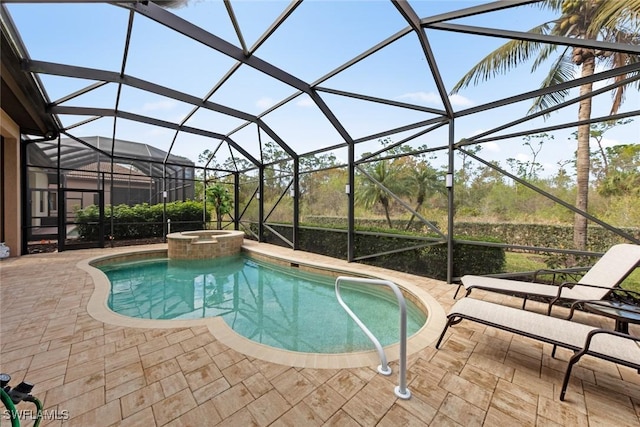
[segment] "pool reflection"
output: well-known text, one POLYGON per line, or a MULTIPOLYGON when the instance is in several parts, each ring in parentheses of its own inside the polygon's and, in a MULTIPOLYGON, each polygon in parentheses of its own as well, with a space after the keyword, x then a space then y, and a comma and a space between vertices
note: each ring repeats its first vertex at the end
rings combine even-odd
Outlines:
MULTIPOLYGON (((337 302, 331 277, 301 271, 297 269, 262 263, 242 256, 236 256, 205 261, 191 261, 159 260, 106 266, 102 268, 112 283, 108 304, 113 311, 132 317, 158 319, 183 319, 220 316, 238 333, 254 341, 275 347, 296 351, 326 353, 339 353, 372 349, 371 345, 362 332, 342 309, 337 302)), ((384 345, 397 342, 399 325, 397 305, 393 296, 384 289, 351 289, 347 287, 343 292, 343 297, 357 315, 365 322, 384 345)), ((424 324, 426 317, 417 307, 411 305, 408 317, 408 333, 413 334, 424 324)))

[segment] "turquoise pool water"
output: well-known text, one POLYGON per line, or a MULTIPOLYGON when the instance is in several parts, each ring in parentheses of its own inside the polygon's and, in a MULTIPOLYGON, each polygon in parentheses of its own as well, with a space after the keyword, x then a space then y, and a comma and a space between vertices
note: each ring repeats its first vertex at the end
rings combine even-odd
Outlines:
MULTIPOLYGON (((108 276, 111 283, 108 305, 113 311, 130 317, 154 319, 188 319, 219 316, 237 333, 251 340, 274 347, 295 351, 321 353, 342 353, 374 349, 373 345, 337 302, 332 277, 301 271, 296 268, 279 266, 257 261, 240 255, 204 261, 178 261, 164 259, 106 265, 99 268, 108 276)), ((392 293, 379 287, 364 287, 360 285, 341 285, 341 293, 345 301, 385 346, 398 342, 399 314, 397 303, 392 293)), ((416 305, 408 301, 407 334, 412 335, 424 325, 427 316, 416 305)))

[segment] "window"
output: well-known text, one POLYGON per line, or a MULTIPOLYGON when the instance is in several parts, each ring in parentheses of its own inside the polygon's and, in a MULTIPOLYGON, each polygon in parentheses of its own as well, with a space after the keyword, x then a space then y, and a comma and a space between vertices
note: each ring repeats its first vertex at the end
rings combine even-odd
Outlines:
POLYGON ((57 212, 57 192, 51 192, 51 190, 48 194, 48 199, 49 213, 52 214, 56 214, 57 212))

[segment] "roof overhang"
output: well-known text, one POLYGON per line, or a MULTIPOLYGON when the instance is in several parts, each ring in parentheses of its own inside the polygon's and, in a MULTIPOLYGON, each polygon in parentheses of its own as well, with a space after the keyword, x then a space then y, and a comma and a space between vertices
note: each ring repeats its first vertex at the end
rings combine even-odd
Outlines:
POLYGON ((21 65, 21 61, 11 43, 3 25, 1 34, 0 57, 0 74, 1 80, 0 95, 0 105, 2 109, 20 128, 21 133, 29 135, 40 136, 48 139, 58 136, 58 129, 54 117, 46 111, 46 101, 31 74, 23 71, 21 65))

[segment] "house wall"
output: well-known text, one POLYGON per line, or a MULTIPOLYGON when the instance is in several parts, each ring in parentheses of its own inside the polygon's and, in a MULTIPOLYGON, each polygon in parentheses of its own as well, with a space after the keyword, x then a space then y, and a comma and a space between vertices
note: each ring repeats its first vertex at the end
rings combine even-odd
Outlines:
MULTIPOLYGON (((67 221, 73 221, 75 217, 74 212, 74 207, 79 209, 84 208, 95 203, 94 196, 95 193, 87 193, 67 191, 66 193, 66 207, 67 221)), ((75 188, 82 189, 98 189, 98 183, 97 179, 66 178, 65 187, 68 190, 75 188)), ((109 192, 105 190, 105 203, 108 203, 109 192)))
POLYGON ((22 251, 20 212, 20 206, 22 206, 20 172, 20 131, 18 126, 4 110, 0 109, 0 133, 2 137, 2 156, 0 168, 1 173, 0 182, 1 187, 0 214, 1 221, 0 228, 0 240, 5 242, 10 248, 10 255, 14 257, 19 256, 22 251))
MULTIPOLYGON (((40 191, 34 191, 30 193, 31 201, 31 213, 32 217, 31 226, 41 226, 41 218, 49 216, 49 212, 47 194, 40 191)), ((39 171, 35 168, 31 168, 29 171, 29 182, 33 184, 33 188, 40 189, 46 189, 49 187, 47 174, 39 171)))
MULTIPOLYGON (((113 187, 116 204, 121 203, 120 199, 125 198, 126 200, 126 194, 131 190, 144 190, 146 195, 149 190, 150 184, 137 182, 127 183, 120 182, 116 180, 113 187)), ((75 188, 82 189, 98 189, 98 183, 97 179, 86 178, 68 177, 65 184, 65 189, 71 189, 75 188)), ((112 203, 111 192, 111 184, 109 179, 106 179, 104 192, 105 204, 108 205, 112 203)), ((82 208, 95 203, 94 202, 93 195, 89 193, 85 193, 82 197, 82 208)), ((78 193, 78 197, 81 197, 81 193, 78 193)), ((140 201, 135 201, 135 203, 140 203, 140 201)))

